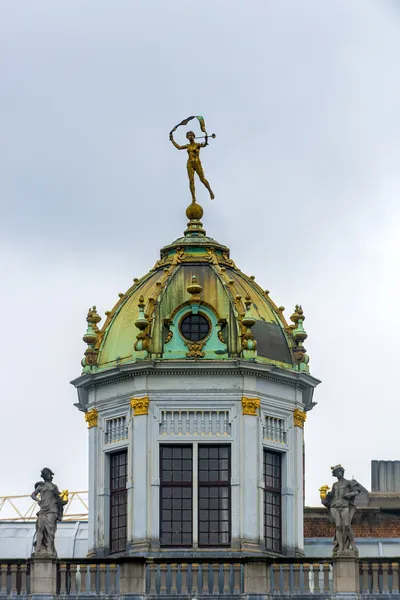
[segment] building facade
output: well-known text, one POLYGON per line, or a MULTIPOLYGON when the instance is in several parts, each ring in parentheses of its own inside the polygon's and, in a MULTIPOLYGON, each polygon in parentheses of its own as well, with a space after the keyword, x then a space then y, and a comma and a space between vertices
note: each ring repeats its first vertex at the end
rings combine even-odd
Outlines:
POLYGON ((89 556, 183 554, 221 556, 230 553, 299 556, 304 553, 303 508, 303 427, 307 412, 313 407, 313 392, 319 381, 310 375, 304 343, 303 310, 297 305, 288 326, 282 311, 254 279, 241 272, 231 258, 229 249, 206 235, 201 222, 203 210, 195 203, 186 210, 189 221, 184 236, 162 249, 160 258, 148 274, 136 281, 107 314, 103 328, 95 307, 89 310, 84 340, 86 344, 82 375, 73 381, 78 393, 78 408, 85 413, 89 429, 89 556))

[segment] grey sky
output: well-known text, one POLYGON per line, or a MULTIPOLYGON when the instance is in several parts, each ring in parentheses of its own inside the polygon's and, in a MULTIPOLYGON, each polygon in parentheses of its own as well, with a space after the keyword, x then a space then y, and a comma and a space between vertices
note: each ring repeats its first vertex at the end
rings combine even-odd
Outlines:
POLYGON ((307 502, 318 504, 318 486, 331 482, 329 465, 340 462, 366 486, 370 485, 370 459, 399 459, 396 310, 399 295, 400 99, 400 12, 396 3, 388 0, 257 0, 148 1, 61 0, 33 1, 3 0, 0 6, 0 220, 2 341, 0 349, 1 381, 0 494, 29 493, 43 466, 51 466, 61 488, 87 489, 87 432, 83 417, 74 406, 75 392, 68 382, 79 374, 87 307, 95 303, 102 314, 115 303, 118 293, 153 266, 161 246, 180 236, 185 226, 184 210, 190 200, 183 156, 168 143, 168 130, 189 114, 203 114, 218 138, 203 153, 203 166, 217 198, 210 203, 206 191, 198 186, 198 198, 205 210, 204 224, 209 234, 229 246, 238 266, 270 291, 275 303, 285 305, 288 318, 295 303, 303 304, 311 373, 324 381, 316 392, 317 407, 309 415, 306 427, 307 502))

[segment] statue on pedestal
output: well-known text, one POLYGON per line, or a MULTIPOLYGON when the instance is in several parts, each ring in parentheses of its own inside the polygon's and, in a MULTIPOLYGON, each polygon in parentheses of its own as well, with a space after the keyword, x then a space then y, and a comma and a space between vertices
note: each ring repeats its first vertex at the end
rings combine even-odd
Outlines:
POLYGON ((197 173, 200 180, 207 189, 211 199, 215 198, 208 181, 205 177, 202 165, 200 159, 200 149, 207 146, 209 137, 216 138, 215 133, 210 136, 206 133, 204 118, 200 116, 191 116, 184 120, 172 129, 168 137, 177 150, 187 150, 188 154, 187 169, 189 180, 190 189, 192 197, 192 203, 196 203, 194 177, 194 173, 197 173), (189 143, 182 146, 180 145, 174 140, 173 135, 174 131, 181 125, 185 125, 194 118, 195 118, 199 121, 201 129, 205 134, 203 137, 205 141, 202 143, 198 143, 194 140, 198 139, 193 131, 188 131, 186 137, 189 143))
POLYGON ((37 514, 35 550, 33 556, 37 557, 52 558, 56 558, 55 539, 55 535, 57 527, 57 522, 62 520, 63 514, 63 507, 68 501, 68 492, 65 491, 60 494, 58 487, 52 482, 54 474, 49 468, 44 468, 41 472, 42 482, 37 482, 33 492, 30 497, 37 502, 40 508, 37 514))
POLYGON ((328 508, 331 518, 335 525, 335 530, 333 556, 358 556, 358 551, 354 542, 354 535, 351 526, 352 519, 356 510, 355 498, 361 491, 361 485, 355 480, 346 480, 344 477, 344 469, 341 465, 331 467, 333 476, 337 477, 338 481, 333 484, 331 492, 327 486, 322 486, 320 489, 322 504, 328 508))

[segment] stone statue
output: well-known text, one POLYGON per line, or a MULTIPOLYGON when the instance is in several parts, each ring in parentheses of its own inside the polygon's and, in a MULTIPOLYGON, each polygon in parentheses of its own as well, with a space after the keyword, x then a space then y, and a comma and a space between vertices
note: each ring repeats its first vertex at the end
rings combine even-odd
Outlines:
POLYGON ((333 556, 358 556, 358 551, 354 542, 354 535, 351 526, 352 519, 356 510, 355 501, 355 497, 361 492, 361 485, 355 480, 346 480, 344 477, 344 469, 341 465, 331 467, 333 476, 337 477, 337 482, 334 483, 331 491, 327 491, 328 486, 323 486, 320 490, 322 504, 328 508, 331 518, 335 525, 335 530, 333 556))
POLYGON ((37 482, 33 492, 30 497, 37 502, 40 508, 37 514, 36 529, 36 536, 34 556, 43 556, 53 558, 57 557, 55 546, 55 536, 57 525, 57 521, 61 521, 63 516, 63 507, 68 501, 68 492, 64 491, 61 495, 58 488, 52 481, 54 474, 49 468, 44 468, 41 472, 42 482, 37 482))
POLYGON ((191 116, 184 120, 172 129, 168 137, 177 150, 187 150, 188 154, 187 169, 189 180, 190 189, 192 197, 192 202, 196 203, 194 177, 194 173, 197 173, 200 180, 207 189, 212 200, 215 197, 212 191, 209 183, 205 177, 202 165, 200 159, 200 149, 207 146, 209 137, 216 138, 215 133, 209 136, 206 131, 204 119, 200 116, 191 116), (189 143, 183 146, 182 146, 175 142, 173 135, 174 131, 181 125, 186 125, 191 119, 198 119, 201 129, 206 134, 202 137, 206 140, 202 143, 197 143, 195 133, 189 130, 186 134, 189 143))

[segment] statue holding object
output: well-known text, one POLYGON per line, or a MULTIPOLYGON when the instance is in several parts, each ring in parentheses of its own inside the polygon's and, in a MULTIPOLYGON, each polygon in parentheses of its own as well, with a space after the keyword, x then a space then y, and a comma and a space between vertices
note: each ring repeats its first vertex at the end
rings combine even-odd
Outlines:
POLYGON ((62 520, 63 514, 63 508, 68 502, 68 492, 64 491, 60 494, 58 487, 52 482, 54 474, 49 468, 44 468, 41 472, 42 482, 37 482, 33 492, 30 497, 37 502, 40 508, 39 512, 37 513, 35 549, 33 555, 34 557, 56 558, 55 537, 57 526, 57 522, 62 520))
POLYGON ((341 465, 331 467, 333 476, 337 477, 337 482, 334 483, 331 491, 328 491, 328 486, 323 486, 320 490, 322 504, 328 508, 331 518, 335 526, 335 530, 333 556, 358 556, 358 551, 354 542, 354 535, 351 527, 351 523, 356 509, 355 498, 361 491, 361 485, 355 480, 346 480, 344 477, 344 469, 341 465))
POLYGON ((196 202, 194 178, 196 172, 200 180, 207 189, 212 200, 215 197, 208 181, 205 177, 202 165, 200 159, 200 149, 207 146, 209 137, 216 138, 215 134, 209 136, 206 131, 204 119, 200 116, 191 116, 184 120, 172 129, 168 137, 177 150, 187 150, 188 154, 187 169, 189 180, 189 184, 192 197, 192 203, 196 202), (201 143, 197 143, 195 140, 197 139, 193 131, 189 131, 186 133, 186 137, 189 143, 182 146, 177 143, 173 138, 173 134, 178 127, 184 125, 196 117, 200 124, 201 129, 205 134, 203 137, 205 141, 201 143))

